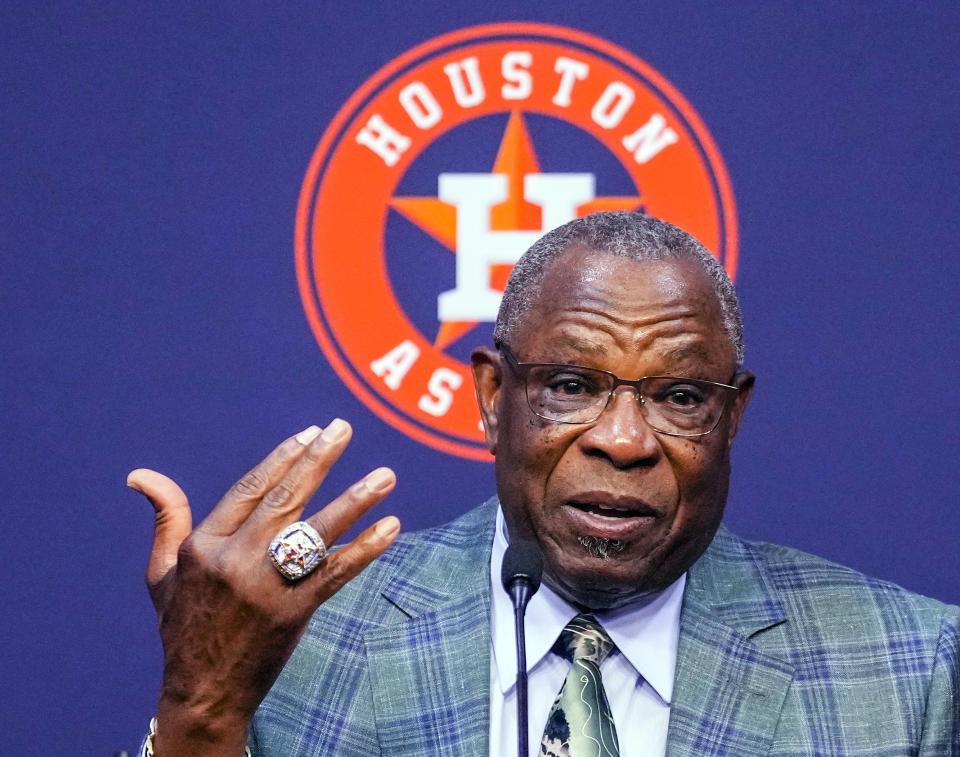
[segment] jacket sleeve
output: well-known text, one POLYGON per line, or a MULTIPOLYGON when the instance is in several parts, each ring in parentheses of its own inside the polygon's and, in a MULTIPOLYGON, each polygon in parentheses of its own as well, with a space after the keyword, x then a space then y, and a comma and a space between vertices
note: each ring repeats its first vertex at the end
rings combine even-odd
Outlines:
POLYGON ((943 618, 927 698, 919 756, 924 757, 960 757, 960 607, 949 607, 943 618))

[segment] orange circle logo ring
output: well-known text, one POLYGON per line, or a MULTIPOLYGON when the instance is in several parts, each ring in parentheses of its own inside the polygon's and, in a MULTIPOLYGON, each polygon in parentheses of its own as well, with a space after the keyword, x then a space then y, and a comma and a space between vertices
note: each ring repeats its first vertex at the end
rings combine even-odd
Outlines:
POLYGON ((732 190, 720 154, 697 114, 669 82, 642 60, 602 39, 568 28, 530 23, 481 25, 445 34, 411 49, 379 70, 348 99, 324 133, 308 167, 297 209, 295 236, 297 279, 306 314, 318 344, 340 378, 366 406, 394 428, 435 449, 474 460, 488 460, 468 366, 452 355, 449 347, 479 323, 491 321, 507 274, 522 250, 549 228, 596 210, 640 208, 690 231, 721 260, 732 278, 737 268, 737 226, 732 190), (401 217, 455 255, 456 275, 437 296, 436 334, 414 323, 397 294, 396 266, 387 266, 388 218, 401 217), (488 173, 439 171, 435 195, 404 196, 397 191, 405 175, 439 138, 455 141, 468 125, 489 116, 507 123, 488 173), (598 142, 626 173, 630 191, 601 196, 591 165, 576 165, 576 150, 564 148, 565 172, 541 171, 537 153, 540 136, 527 128, 528 120, 557 122, 576 128, 578 137, 598 142))

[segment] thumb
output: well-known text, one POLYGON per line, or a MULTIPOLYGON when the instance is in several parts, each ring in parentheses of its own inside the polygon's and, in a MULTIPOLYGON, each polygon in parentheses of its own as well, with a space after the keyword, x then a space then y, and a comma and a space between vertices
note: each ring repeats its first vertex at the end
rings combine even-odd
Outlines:
POLYGON ((176 564, 179 547, 192 530, 192 517, 187 497, 179 486, 169 477, 150 469, 135 469, 128 474, 126 485, 146 496, 153 506, 155 513, 154 540, 147 569, 146 578, 148 586, 152 590, 176 564))

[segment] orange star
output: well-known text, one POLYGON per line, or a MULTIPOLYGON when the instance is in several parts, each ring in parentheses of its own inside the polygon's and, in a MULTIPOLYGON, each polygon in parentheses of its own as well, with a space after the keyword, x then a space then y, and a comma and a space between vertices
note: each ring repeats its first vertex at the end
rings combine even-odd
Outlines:
MULTIPOLYGON (((508 199, 491 208, 490 229, 500 231, 541 230, 541 207, 525 201, 523 189, 524 177, 528 174, 539 173, 539 163, 521 113, 512 111, 491 173, 507 175, 508 181, 508 199)), ((389 205, 450 250, 456 254, 456 208, 434 197, 394 197, 389 205)), ((634 209, 642 203, 639 196, 599 197, 578 207, 578 217, 600 210, 621 210, 634 209)), ((441 322, 434 344, 436 348, 442 350, 471 330, 477 322, 441 322)), ((491 267, 489 286, 502 292, 513 265, 496 265, 491 267)))

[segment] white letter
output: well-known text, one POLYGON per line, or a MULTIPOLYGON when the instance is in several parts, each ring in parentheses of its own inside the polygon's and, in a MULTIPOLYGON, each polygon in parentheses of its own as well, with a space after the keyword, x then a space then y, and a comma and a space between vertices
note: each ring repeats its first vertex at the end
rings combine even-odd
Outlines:
POLYGON ((635 100, 635 93, 631 88, 622 82, 616 81, 609 84, 605 91, 596 102, 591 112, 592 120, 604 129, 611 129, 619 124, 635 100))
POLYGON ((478 58, 470 57, 458 62, 446 64, 443 69, 450 81, 456 101, 462 107, 471 107, 481 104, 485 98, 485 89, 479 74, 478 58), (467 90, 467 84, 464 80, 464 71, 469 82, 470 91, 467 90))
POLYGON ((552 100, 555 105, 562 107, 568 107, 571 101, 570 97, 575 80, 584 80, 589 72, 589 66, 585 63, 564 57, 558 57, 555 63, 555 72, 561 73, 561 80, 557 91, 552 100))
POLYGON ((576 218, 578 207, 594 199, 595 195, 595 178, 593 174, 526 174, 524 181, 524 196, 527 201, 542 206, 542 227, 544 233, 576 218))
POLYGON ((502 174, 440 174, 437 197, 457 208, 456 246, 456 288, 441 293, 438 298, 438 319, 442 321, 495 321, 502 293, 490 288, 490 266, 496 264, 513 264, 528 247, 542 235, 543 231, 573 220, 578 206, 593 199, 593 174, 526 174, 524 181, 525 200, 542 205, 542 230, 505 231, 490 231, 490 209, 508 198, 508 177, 502 174))
POLYGON ((409 148, 411 140, 388 125, 379 114, 375 114, 370 117, 365 127, 356 135, 356 142, 368 147, 383 159, 387 166, 395 165, 403 152, 409 148))
POLYGON ((415 81, 403 88, 399 95, 399 101, 415 125, 421 129, 427 129, 435 125, 442 116, 442 108, 428 88, 421 82, 415 81))
POLYGON ((532 65, 532 54, 526 51, 511 51, 504 55, 502 61, 502 76, 508 83, 502 86, 502 98, 510 100, 519 100, 528 98, 532 91, 532 76, 526 69, 532 65))
POLYGON ((405 340, 382 357, 372 362, 369 366, 377 376, 383 377, 384 382, 390 389, 395 390, 399 388, 402 381, 419 356, 420 351, 416 344, 409 340, 405 340))
POLYGON ((456 390, 461 386, 463 379, 460 374, 447 368, 441 367, 434 371, 428 383, 428 390, 431 394, 424 394, 419 398, 418 407, 425 412, 436 417, 441 417, 448 411, 452 404, 453 400, 452 390, 456 390))
POLYGON ((623 137, 622 143, 628 150, 633 152, 635 160, 639 163, 643 164, 647 162, 666 147, 678 141, 678 135, 670 128, 664 128, 666 121, 661 114, 653 114, 645 125, 632 134, 623 137))

